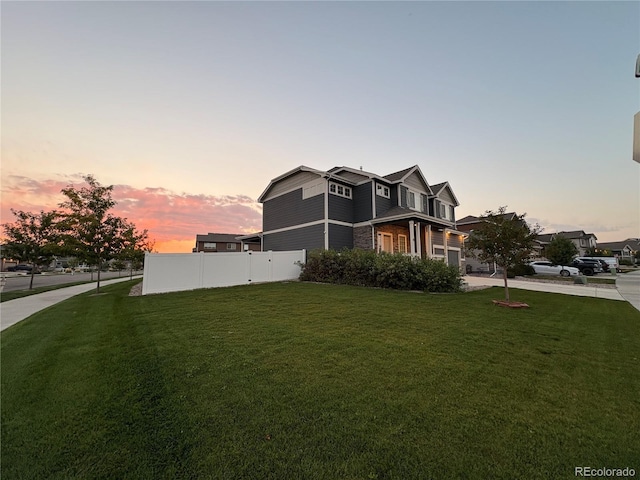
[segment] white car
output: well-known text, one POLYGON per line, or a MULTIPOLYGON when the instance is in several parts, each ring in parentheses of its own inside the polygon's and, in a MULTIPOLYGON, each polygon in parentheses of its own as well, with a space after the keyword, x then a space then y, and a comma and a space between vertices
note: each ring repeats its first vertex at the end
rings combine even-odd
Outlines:
POLYGON ((534 261, 529 264, 535 271, 536 274, 545 275, 560 275, 566 277, 572 276, 576 276, 580 275, 579 269, 575 267, 555 265, 551 262, 547 261, 534 261))

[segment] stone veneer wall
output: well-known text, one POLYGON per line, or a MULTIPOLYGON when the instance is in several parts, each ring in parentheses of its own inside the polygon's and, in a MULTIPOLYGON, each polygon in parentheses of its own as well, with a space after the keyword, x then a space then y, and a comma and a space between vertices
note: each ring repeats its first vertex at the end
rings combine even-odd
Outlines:
POLYGON ((361 227, 355 227, 353 230, 353 242, 354 248, 358 248, 366 250, 373 250, 374 246, 372 238, 372 226, 363 226, 361 227))

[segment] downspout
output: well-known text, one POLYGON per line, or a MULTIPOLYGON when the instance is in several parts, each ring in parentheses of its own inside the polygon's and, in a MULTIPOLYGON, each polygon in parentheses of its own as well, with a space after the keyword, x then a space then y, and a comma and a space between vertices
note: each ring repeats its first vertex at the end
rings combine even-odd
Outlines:
POLYGON ((329 214, 329 178, 327 178, 325 187, 324 210, 324 249, 327 250, 329 249, 329 218, 328 220, 329 214))

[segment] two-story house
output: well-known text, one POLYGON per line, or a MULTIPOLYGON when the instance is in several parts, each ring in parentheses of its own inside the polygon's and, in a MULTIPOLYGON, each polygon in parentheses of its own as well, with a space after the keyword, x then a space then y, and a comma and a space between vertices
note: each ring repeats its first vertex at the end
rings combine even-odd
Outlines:
POLYGON ((465 234, 456 229, 455 210, 459 203, 450 185, 446 182, 435 185, 429 185, 418 165, 384 176, 347 167, 335 167, 325 172, 304 166, 300 166, 272 180, 258 199, 263 205, 263 250, 326 249, 358 248, 375 250, 379 252, 396 252, 426 258, 439 258, 450 264, 462 266, 462 250, 465 234))
POLYGON ((545 234, 538 235, 538 239, 543 246, 550 243, 555 238, 559 236, 569 239, 576 246, 579 256, 586 256, 588 252, 594 250, 597 246, 597 237, 592 233, 586 233, 582 230, 577 231, 563 231, 555 233, 545 234))

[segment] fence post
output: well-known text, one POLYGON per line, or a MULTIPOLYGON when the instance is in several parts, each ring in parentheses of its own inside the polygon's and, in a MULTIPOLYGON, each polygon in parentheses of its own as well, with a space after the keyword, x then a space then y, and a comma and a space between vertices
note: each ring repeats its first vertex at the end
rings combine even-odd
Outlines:
POLYGON ((200 253, 199 272, 199 280, 198 285, 199 283, 199 288, 203 288, 204 286, 204 252, 202 251, 198 253, 200 253))

